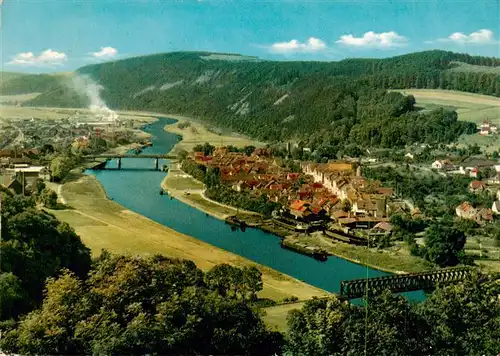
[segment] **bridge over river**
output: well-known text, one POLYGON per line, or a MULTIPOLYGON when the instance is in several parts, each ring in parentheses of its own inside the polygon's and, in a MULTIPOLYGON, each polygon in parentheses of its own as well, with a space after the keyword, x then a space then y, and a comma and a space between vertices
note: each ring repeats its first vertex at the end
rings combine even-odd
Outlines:
POLYGON ((475 269, 464 267, 448 268, 433 271, 400 275, 394 275, 372 278, 341 281, 341 296, 349 299, 360 298, 366 296, 367 288, 370 295, 382 293, 385 290, 389 290, 394 293, 431 289, 435 288, 436 284, 448 284, 457 282, 466 279, 475 269))
POLYGON ((106 161, 116 159, 117 163, 117 170, 121 169, 122 165, 121 158, 140 159, 154 159, 154 166, 157 171, 159 168, 159 160, 164 159, 176 159, 177 156, 170 154, 134 154, 127 153, 123 154, 105 154, 87 155, 82 158, 87 160, 106 159, 106 161))

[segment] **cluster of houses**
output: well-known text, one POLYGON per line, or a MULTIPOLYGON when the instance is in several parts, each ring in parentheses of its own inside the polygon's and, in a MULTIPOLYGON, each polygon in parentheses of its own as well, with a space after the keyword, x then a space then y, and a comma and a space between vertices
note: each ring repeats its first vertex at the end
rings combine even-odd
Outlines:
POLYGON ((272 201, 280 203, 286 213, 297 220, 310 223, 331 218, 344 228, 372 228, 377 225, 387 228, 390 213, 406 209, 404 202, 392 202, 393 189, 382 187, 380 182, 365 179, 361 174, 361 168, 354 163, 348 162, 333 162, 320 164, 305 162, 301 164, 302 173, 294 173, 284 167, 280 159, 272 156, 269 150, 261 148, 256 149, 250 156, 237 152, 229 152, 227 148, 221 147, 215 149, 212 155, 206 155, 202 152, 193 152, 192 159, 198 164, 219 169, 221 182, 231 186, 236 191, 250 191, 256 196, 264 195, 272 201))
POLYGON ((36 149, 2 149, 0 152, 0 168, 7 168, 12 167, 17 164, 29 164, 40 155, 40 150, 36 149))
POLYGON ((493 160, 478 158, 473 158, 457 164, 453 164, 449 159, 436 160, 431 164, 431 168, 446 174, 459 174, 474 178, 478 178, 481 172, 489 172, 493 170, 495 171, 495 175, 487 178, 493 183, 497 182, 500 183, 500 162, 493 160))
POLYGON ((0 185, 16 194, 22 194, 30 190, 33 182, 37 179, 50 180, 50 172, 48 167, 43 165, 37 165, 34 159, 39 156, 40 152, 38 149, 33 149, 13 150, 5 149, 0 151, 0 185))
POLYGON ((51 177, 49 168, 45 166, 37 166, 26 164, 15 164, 15 165, 0 171, 0 185, 16 194, 24 194, 32 190, 34 182, 38 179, 49 181, 51 177))

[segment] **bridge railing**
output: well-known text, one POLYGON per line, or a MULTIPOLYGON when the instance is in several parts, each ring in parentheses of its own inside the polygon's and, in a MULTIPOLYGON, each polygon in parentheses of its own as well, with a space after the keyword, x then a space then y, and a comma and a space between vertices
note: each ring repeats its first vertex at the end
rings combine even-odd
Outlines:
POLYGON ((436 271, 399 275, 394 275, 379 277, 364 279, 358 279, 346 281, 341 281, 341 295, 350 299, 364 297, 368 289, 368 294, 371 295, 379 294, 386 290, 396 293, 434 288, 439 283, 452 283, 465 279, 468 275, 472 273, 473 269, 464 267, 454 268, 443 269, 436 271))

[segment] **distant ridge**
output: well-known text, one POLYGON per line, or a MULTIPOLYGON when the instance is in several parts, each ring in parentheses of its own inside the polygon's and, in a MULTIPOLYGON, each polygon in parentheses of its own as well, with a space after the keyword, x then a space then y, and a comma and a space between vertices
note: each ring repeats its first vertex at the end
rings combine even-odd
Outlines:
MULTIPOLYGON (((326 147, 358 143, 387 147, 425 140, 451 141, 465 129, 459 125, 452 132, 438 135, 438 131, 448 132, 455 119, 444 114, 434 114, 435 126, 427 128, 427 133, 413 127, 419 119, 425 127, 430 119, 407 117, 412 109, 411 100, 398 93, 387 93, 387 89, 445 89, 500 96, 499 59, 437 50, 407 54, 383 59, 346 59, 334 62, 290 61, 270 61, 231 53, 189 52, 161 53, 84 66, 76 71, 76 75, 87 75, 103 86, 102 97, 113 109, 142 110, 182 114, 205 120, 216 125, 244 133, 264 141, 301 140, 309 146, 324 147, 328 156, 336 155, 326 147)), ((34 91, 43 93, 23 105, 76 107, 88 105, 86 98, 80 96, 58 76, 40 75, 27 75, 2 81, 1 92, 8 94, 20 94, 34 91)))

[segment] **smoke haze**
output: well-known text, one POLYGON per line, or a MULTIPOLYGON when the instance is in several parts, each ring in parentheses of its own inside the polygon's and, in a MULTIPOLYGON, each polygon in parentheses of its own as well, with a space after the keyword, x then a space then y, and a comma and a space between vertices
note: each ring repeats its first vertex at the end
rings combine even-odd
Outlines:
POLYGON ((101 97, 101 92, 103 88, 100 84, 96 83, 93 79, 88 76, 81 75, 77 75, 72 78, 71 83, 73 87, 79 94, 88 98, 90 103, 89 108, 94 115, 100 120, 107 121, 115 121, 118 117, 115 111, 111 110, 106 104, 104 100, 101 97))

